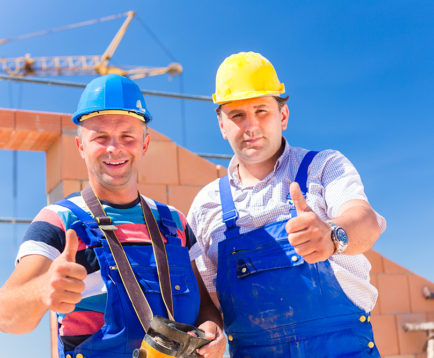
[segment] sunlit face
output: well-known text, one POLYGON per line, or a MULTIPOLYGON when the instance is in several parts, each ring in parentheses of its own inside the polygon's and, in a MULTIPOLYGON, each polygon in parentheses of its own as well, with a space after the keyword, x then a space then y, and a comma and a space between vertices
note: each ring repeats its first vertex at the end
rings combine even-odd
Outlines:
POLYGON ((141 120, 127 115, 104 114, 99 116, 93 117, 85 120, 82 125, 80 138, 76 138, 77 145, 79 149, 81 156, 85 160, 89 175, 89 179, 92 184, 112 191, 121 190, 137 186, 138 171, 140 162, 148 147, 149 143, 149 135, 145 134, 145 128, 141 120))
POLYGON ((272 160, 281 147, 282 141, 282 131, 286 129, 288 120, 288 108, 286 104, 280 110, 277 102, 272 96, 268 96, 231 102, 221 106, 221 114, 219 118, 220 129, 224 139, 228 140, 232 148, 240 163, 253 164, 258 164, 272 160))

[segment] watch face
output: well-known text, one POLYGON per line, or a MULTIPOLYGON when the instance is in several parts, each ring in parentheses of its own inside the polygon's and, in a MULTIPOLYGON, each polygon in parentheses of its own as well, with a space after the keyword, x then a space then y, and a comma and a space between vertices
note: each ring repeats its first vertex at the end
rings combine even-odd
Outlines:
POLYGON ((344 229, 340 228, 339 227, 336 231, 336 236, 339 241, 346 245, 348 242, 348 237, 344 229))

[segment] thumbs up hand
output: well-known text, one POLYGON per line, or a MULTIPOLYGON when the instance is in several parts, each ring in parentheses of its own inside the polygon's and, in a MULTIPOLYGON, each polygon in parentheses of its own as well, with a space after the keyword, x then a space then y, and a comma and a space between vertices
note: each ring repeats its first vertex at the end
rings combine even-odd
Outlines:
POLYGON ((297 212, 297 217, 290 219, 287 223, 285 228, 288 234, 288 240, 298 254, 303 257, 306 262, 310 263, 314 263, 326 260, 334 253, 335 247, 331 237, 331 229, 329 225, 318 217, 308 205, 299 187, 298 183, 294 182, 290 184, 290 195, 297 212))
POLYGON ((84 291, 85 285, 83 281, 87 274, 85 267, 76 263, 76 255, 78 247, 78 238, 74 230, 67 230, 65 238, 65 248, 61 255, 52 262, 49 269, 46 273, 46 279, 42 281, 46 283, 42 288, 42 300, 47 309, 61 313, 67 313, 73 311, 76 303, 81 302, 81 293, 84 291))

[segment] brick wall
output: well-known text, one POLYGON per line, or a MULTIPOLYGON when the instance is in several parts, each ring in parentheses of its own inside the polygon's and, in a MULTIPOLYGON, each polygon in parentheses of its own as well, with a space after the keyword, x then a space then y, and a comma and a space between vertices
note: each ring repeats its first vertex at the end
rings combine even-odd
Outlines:
MULTIPOLYGON (((414 323, 434 320, 434 300, 425 300, 421 293, 422 287, 427 286, 434 291, 434 284, 396 264, 371 249, 366 255, 372 264, 371 279, 379 291, 379 298, 376 306, 372 313, 372 320, 376 341, 383 358, 418 358, 427 357, 423 350, 427 335, 422 332, 405 332, 402 327, 404 323, 414 323)), ((46 151, 46 188, 49 201, 53 202, 72 192, 81 190, 87 182, 87 171, 77 150, 74 138, 75 128, 68 114, 49 113, 0 109, 0 149, 46 151)), ((173 205, 186 213, 195 195, 203 185, 225 174, 226 170, 207 161, 173 142, 165 136, 150 129, 151 144, 143 162, 139 175, 139 189, 142 193, 159 201, 173 205)), ((55 346, 57 341, 52 339, 52 358, 57 357, 55 346)))

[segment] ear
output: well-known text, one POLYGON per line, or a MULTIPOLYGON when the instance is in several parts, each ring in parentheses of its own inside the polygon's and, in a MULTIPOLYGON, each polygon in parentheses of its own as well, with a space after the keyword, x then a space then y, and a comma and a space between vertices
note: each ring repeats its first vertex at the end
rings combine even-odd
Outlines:
POLYGON ((149 147, 150 141, 150 137, 149 133, 147 134, 146 135, 144 139, 143 150, 142 154, 144 155, 147 151, 149 147))
POLYGON ((284 104, 281 110, 281 126, 282 130, 286 130, 289 118, 289 109, 287 105, 288 104, 284 104))
POLYGON ((80 154, 83 159, 85 158, 84 155, 83 146, 82 142, 79 137, 80 136, 75 136, 75 140, 78 150, 80 154))
POLYGON ((223 125, 223 121, 221 117, 221 115, 217 115, 218 120, 219 124, 219 126, 223 139, 227 140, 227 134, 226 136, 225 130, 223 125))

